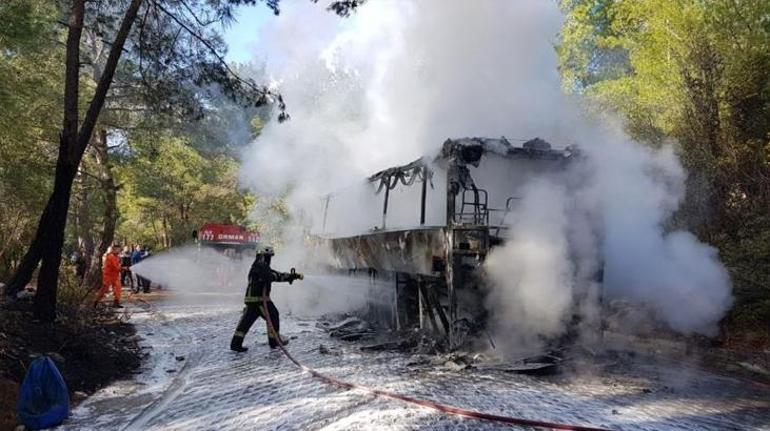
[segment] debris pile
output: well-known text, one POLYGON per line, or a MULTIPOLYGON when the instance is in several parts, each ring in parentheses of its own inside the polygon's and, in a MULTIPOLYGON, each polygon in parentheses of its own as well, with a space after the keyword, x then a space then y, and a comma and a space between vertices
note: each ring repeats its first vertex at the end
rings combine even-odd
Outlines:
POLYGON ((476 369, 485 370, 490 370, 513 373, 535 375, 552 375, 558 373, 564 358, 554 352, 550 352, 545 354, 525 357, 512 361, 506 361, 499 359, 480 361, 474 365, 476 369))
MULTIPOLYGON (((388 351, 414 354, 414 358, 408 365, 414 367, 440 368, 455 372, 471 369, 533 375, 552 375, 559 372, 564 361, 569 355, 570 361, 591 352, 585 349, 570 349, 568 354, 566 349, 556 349, 512 360, 498 356, 479 353, 449 351, 444 337, 438 337, 429 331, 416 329, 397 331, 377 332, 371 324, 357 317, 346 315, 328 316, 318 322, 316 326, 327 332, 331 337, 346 341, 369 341, 358 348, 365 352, 379 352, 388 351)), ((339 356, 344 353, 340 350, 320 344, 318 350, 319 354, 339 356)))
POLYGON ((338 322, 333 323, 328 320, 320 320, 316 326, 328 332, 331 337, 338 338, 344 341, 355 341, 363 339, 372 339, 375 335, 375 331, 369 323, 357 317, 349 316, 338 322))
POLYGON ((480 353, 454 352, 449 354, 437 355, 419 355, 406 365, 413 367, 422 367, 442 369, 454 372, 458 372, 466 370, 493 371, 533 375, 552 375, 559 372, 563 358, 549 354, 521 358, 513 361, 500 357, 493 357, 480 353))

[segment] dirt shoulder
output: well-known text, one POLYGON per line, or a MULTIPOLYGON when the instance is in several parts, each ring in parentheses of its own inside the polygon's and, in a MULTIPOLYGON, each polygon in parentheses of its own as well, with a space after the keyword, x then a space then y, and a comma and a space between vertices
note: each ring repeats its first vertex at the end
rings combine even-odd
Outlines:
POLYGON ((141 365, 141 353, 134 327, 130 322, 128 313, 101 307, 95 310, 87 306, 65 313, 54 324, 43 324, 35 320, 31 312, 31 302, 11 301, 3 297, 0 301, 0 429, 13 429, 16 423, 14 411, 19 387, 31 362, 43 354, 53 358, 67 384, 73 405, 100 388, 116 380, 130 378, 141 365))

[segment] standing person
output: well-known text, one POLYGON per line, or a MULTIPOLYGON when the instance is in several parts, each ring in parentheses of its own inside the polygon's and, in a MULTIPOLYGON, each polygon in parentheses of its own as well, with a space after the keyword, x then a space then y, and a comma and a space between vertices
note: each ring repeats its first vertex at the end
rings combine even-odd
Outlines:
MULTIPOLYGON (((148 293, 150 292, 151 282, 152 281, 145 277, 142 277, 142 289, 143 293, 148 293)), ((142 246, 141 249, 141 259, 143 260, 148 258, 151 256, 151 252, 149 248, 142 246)))
MULTIPOLYGON (((141 249, 141 245, 136 244, 133 251, 131 255, 131 265, 136 265, 143 260, 144 256, 141 249)), ((134 293, 139 293, 139 290, 144 287, 145 282, 145 278, 136 273, 136 286, 134 289, 134 293)))
POLYGON ((132 264, 131 253, 131 249, 127 244, 123 249, 122 253, 120 254, 121 266, 120 278, 122 285, 130 285, 133 290, 134 284, 132 274, 130 268, 132 264))
POLYGON ((288 344, 288 340, 280 337, 279 316, 278 310, 270 299, 271 282, 287 282, 291 284, 295 279, 303 279, 303 275, 295 272, 293 268, 290 273, 278 272, 270 268, 271 258, 274 254, 271 247, 265 247, 258 251, 254 262, 251 267, 248 277, 248 285, 244 301, 245 305, 241 318, 231 341, 230 349, 237 352, 244 352, 249 349, 242 346, 244 338, 255 321, 260 317, 264 318, 267 323, 268 342, 271 348, 276 348, 280 344, 288 344), (264 302, 266 302, 269 315, 269 323, 264 313, 264 302), (270 329, 271 323, 275 333, 270 329))
POLYGON ((95 307, 112 287, 114 300, 113 307, 118 308, 123 308, 120 302, 122 286, 120 280, 121 263, 119 257, 120 249, 120 245, 113 245, 104 256, 103 263, 103 286, 97 293, 94 303, 95 307))

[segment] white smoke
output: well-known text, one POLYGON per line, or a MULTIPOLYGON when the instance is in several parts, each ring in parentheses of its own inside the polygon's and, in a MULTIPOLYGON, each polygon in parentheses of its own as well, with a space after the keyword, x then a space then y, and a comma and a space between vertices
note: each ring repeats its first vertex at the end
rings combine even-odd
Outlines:
POLYGON ((690 233, 682 231, 666 231, 664 226, 678 207, 684 195, 685 174, 672 148, 668 146, 656 151, 631 142, 619 133, 609 136, 602 150, 590 155, 597 165, 602 167, 596 170, 598 203, 602 211, 602 231, 604 235, 603 255, 605 260, 605 289, 609 297, 627 298, 651 306, 674 329, 684 332, 695 332, 712 335, 717 330, 717 323, 731 303, 731 284, 726 270, 719 260, 716 249, 700 242, 690 233))
POLYGON ((570 259, 567 237, 568 227, 567 208, 568 197, 565 188, 546 179, 533 180, 526 186, 516 213, 517 217, 511 227, 508 244, 492 253, 485 262, 487 270, 496 287, 489 292, 488 301, 494 312, 506 314, 494 317, 497 325, 496 332, 507 332, 506 342, 516 345, 532 345, 538 341, 532 338, 539 335, 550 336, 558 335, 562 330, 572 302, 573 281, 572 276, 574 269, 570 259), (501 308, 492 304, 506 304, 501 308))
MULTIPOLYGON (((686 232, 667 232, 664 227, 682 200, 685 174, 671 146, 654 150, 629 140, 618 121, 586 115, 580 101, 562 95, 553 44, 563 19, 555 1, 521 0, 504 2, 447 0, 394 1, 370 1, 352 18, 343 21, 310 2, 287 3, 281 15, 262 29, 261 42, 266 51, 268 68, 288 104, 292 119, 286 124, 269 123, 244 156, 242 181, 261 193, 288 193, 293 212, 320 215, 325 193, 357 184, 371 172, 436 152, 445 139, 469 136, 528 138, 539 136, 559 146, 579 144, 586 162, 573 168, 569 176, 525 185, 507 244, 489 255, 487 269, 494 283, 489 301, 498 328, 524 340, 558 334, 570 318, 571 306, 586 286, 595 294, 593 278, 604 264, 606 296, 627 299, 653 308, 674 330, 711 333, 731 301, 730 281, 713 248, 703 244, 686 232)), ((371 228, 380 200, 357 199, 337 212, 348 228, 361 231, 371 228)), ((582 313, 595 308, 583 301, 582 313)))
POLYGON ((177 248, 151 256, 132 266, 132 272, 166 288, 169 288, 182 295, 187 292, 210 292, 214 293, 241 292, 253 259, 244 256, 231 257, 210 248, 199 248, 195 246, 186 246, 177 248))
MULTIPOLYGON (((172 300, 181 303, 192 301, 207 303, 214 299, 219 303, 242 304, 248 283, 248 274, 255 257, 253 252, 246 251, 242 254, 226 254, 208 247, 185 246, 172 249, 149 257, 130 268, 134 274, 151 280, 155 288, 167 289, 174 292, 172 300)), ((353 311, 367 311, 367 308, 387 307, 389 298, 382 293, 388 289, 372 280, 320 274, 306 274, 304 280, 291 283, 274 283, 270 297, 281 311, 305 318, 316 318, 328 313, 341 313, 353 311)), ((291 269, 292 262, 302 262, 306 256, 282 252, 271 266, 278 271, 287 272, 291 269)), ((310 268, 298 267, 298 271, 314 270, 310 268)), ((298 247, 289 249, 299 251, 298 247)))

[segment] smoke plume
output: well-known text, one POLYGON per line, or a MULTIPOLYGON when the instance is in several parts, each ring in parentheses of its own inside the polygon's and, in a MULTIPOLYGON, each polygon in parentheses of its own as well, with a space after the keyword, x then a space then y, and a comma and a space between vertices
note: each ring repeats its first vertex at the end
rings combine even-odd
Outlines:
POLYGON ((287 101, 292 118, 287 124, 269 124, 243 156, 242 182, 262 194, 287 194, 293 212, 317 223, 328 191, 349 190, 349 203, 335 209, 335 220, 351 231, 364 231, 377 222, 380 200, 365 190, 362 178, 380 169, 436 153, 445 139, 472 136, 527 138, 538 136, 559 147, 577 143, 584 160, 562 175, 550 179, 534 178, 523 186, 506 244, 489 255, 486 268, 493 282, 488 301, 496 328, 512 340, 529 340, 561 334, 578 304, 580 312, 590 317, 596 310, 596 277, 603 267, 605 299, 623 299, 651 308, 668 326, 683 332, 712 333, 731 300, 730 280, 714 249, 683 231, 669 231, 664 227, 683 199, 685 174, 671 144, 656 150, 632 141, 623 131, 622 123, 608 115, 600 117, 586 113, 581 100, 563 95, 553 46, 563 19, 555 1, 529 0, 505 1, 424 0, 369 2, 348 20, 342 20, 307 1, 287 4, 281 15, 262 29, 260 56, 267 56, 268 71, 287 101))
MULTIPOLYGON (((152 281, 155 286, 174 291, 173 301, 183 303, 189 301, 208 303, 215 298, 218 304, 242 304, 247 283, 249 270, 254 260, 253 253, 244 252, 242 256, 231 257, 207 247, 185 246, 151 256, 130 268, 134 273, 152 281)), ((275 283, 270 297, 282 311, 304 318, 317 318, 325 314, 366 310, 370 307, 387 307, 388 296, 383 294, 390 285, 383 286, 369 280, 351 280, 348 276, 312 275, 306 275, 305 280, 291 284, 275 283)), ((303 256, 283 252, 272 266, 277 270, 288 272, 292 261, 302 261, 303 256)), ((289 250, 299 250, 298 246, 289 250)))

